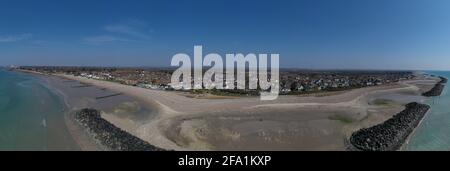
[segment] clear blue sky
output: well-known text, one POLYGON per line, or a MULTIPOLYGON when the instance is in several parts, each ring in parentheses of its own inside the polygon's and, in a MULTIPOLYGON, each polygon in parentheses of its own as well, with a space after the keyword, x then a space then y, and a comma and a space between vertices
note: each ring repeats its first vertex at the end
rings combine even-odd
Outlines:
POLYGON ((213 52, 224 54, 228 52, 257 53, 279 53, 282 67, 345 69, 435 69, 450 70, 450 1, 446 0, 285 0, 278 1, 252 0, 154 0, 27 0, 0 0, 0 65, 76 65, 137 66, 167 66, 174 54, 182 52, 192 53, 194 45, 204 45, 204 53, 213 52))

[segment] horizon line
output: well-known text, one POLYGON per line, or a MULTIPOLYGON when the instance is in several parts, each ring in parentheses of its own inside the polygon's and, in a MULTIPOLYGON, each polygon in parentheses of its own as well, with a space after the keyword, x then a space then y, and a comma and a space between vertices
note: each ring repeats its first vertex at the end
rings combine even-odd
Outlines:
MULTIPOLYGON (((450 70, 438 69, 394 69, 372 68, 310 68, 302 67, 279 67, 279 69, 286 70, 300 70, 321 71, 450 71, 450 70)), ((6 67, 7 68, 12 66, 23 67, 77 67, 98 68, 164 68, 168 69, 173 68, 177 68, 179 67, 169 66, 136 66, 138 65, 132 66, 128 66, 110 65, 112 66, 105 65, 101 66, 97 65, 2 65, 2 67, 6 67)), ((203 67, 206 68, 208 67, 203 67)))

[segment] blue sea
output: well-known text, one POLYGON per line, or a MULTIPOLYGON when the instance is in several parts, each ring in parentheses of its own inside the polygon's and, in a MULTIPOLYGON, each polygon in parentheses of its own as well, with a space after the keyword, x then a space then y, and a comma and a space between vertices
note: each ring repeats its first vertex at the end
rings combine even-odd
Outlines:
POLYGON ((41 78, 32 75, 8 71, 0 68, 0 150, 80 150, 71 136, 65 124, 64 115, 66 107, 62 99, 54 92, 50 89, 46 87, 41 78))
MULTIPOLYGON (((416 130, 414 134, 412 135, 408 145, 407 145, 405 150, 420 151, 450 150, 450 99, 449 88, 448 83, 441 96, 429 99, 426 103, 431 106, 431 110, 424 118, 420 126, 416 130)), ((450 72, 426 72, 429 74, 450 78, 450 72)))

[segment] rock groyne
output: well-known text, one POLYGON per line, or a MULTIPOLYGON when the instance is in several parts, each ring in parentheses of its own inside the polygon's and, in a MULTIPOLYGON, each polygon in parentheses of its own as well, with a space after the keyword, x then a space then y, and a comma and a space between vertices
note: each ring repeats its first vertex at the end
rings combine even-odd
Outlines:
POLYGON ((75 119, 80 125, 84 127, 87 131, 94 139, 108 150, 121 151, 165 151, 165 150, 154 146, 123 130, 117 127, 106 120, 102 118, 99 111, 94 109, 83 109, 75 113, 75 119))
POLYGON ((423 96, 430 97, 439 96, 441 95, 443 90, 444 90, 445 84, 446 82, 447 84, 447 79, 443 77, 438 77, 442 80, 436 84, 432 89, 422 94, 423 96))
POLYGON ((439 77, 441 80, 439 83, 443 84, 441 83, 447 83, 448 79, 444 77, 439 77))
POLYGON ((416 127, 420 122, 430 108, 428 105, 427 105, 414 102, 407 104, 405 109, 399 113, 395 115, 390 119, 382 123, 369 128, 364 128, 357 131, 352 134, 349 141, 350 145, 349 150, 368 151, 391 151, 398 150, 402 145, 408 137, 409 135, 416 127))

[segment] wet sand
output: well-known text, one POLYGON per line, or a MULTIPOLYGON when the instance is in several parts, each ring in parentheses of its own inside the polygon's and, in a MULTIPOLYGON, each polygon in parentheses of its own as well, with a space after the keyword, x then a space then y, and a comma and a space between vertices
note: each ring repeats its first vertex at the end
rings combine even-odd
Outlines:
POLYGON ((104 148, 99 145, 85 131, 85 130, 78 125, 73 118, 75 111, 85 108, 93 108, 101 111, 101 116, 116 125, 121 125, 121 128, 132 134, 136 134, 136 128, 154 117, 154 112, 141 102, 129 96, 123 95, 118 92, 86 84, 76 81, 53 76, 37 75, 39 77, 48 84, 48 87, 61 97, 64 101, 68 109, 65 115, 65 122, 71 134, 82 150, 89 151, 104 150, 104 148))
POLYGON ((294 102, 281 104, 267 104, 257 105, 239 110, 232 110, 225 112, 210 112, 194 115, 174 117, 165 129, 167 137, 181 146, 189 147, 198 150, 345 150, 345 140, 355 131, 361 128, 373 126, 386 120, 404 109, 403 105, 413 101, 421 101, 425 100, 420 94, 421 89, 414 86, 415 82, 409 82, 407 87, 388 89, 379 89, 364 93, 352 100, 335 103, 298 103, 294 102))

